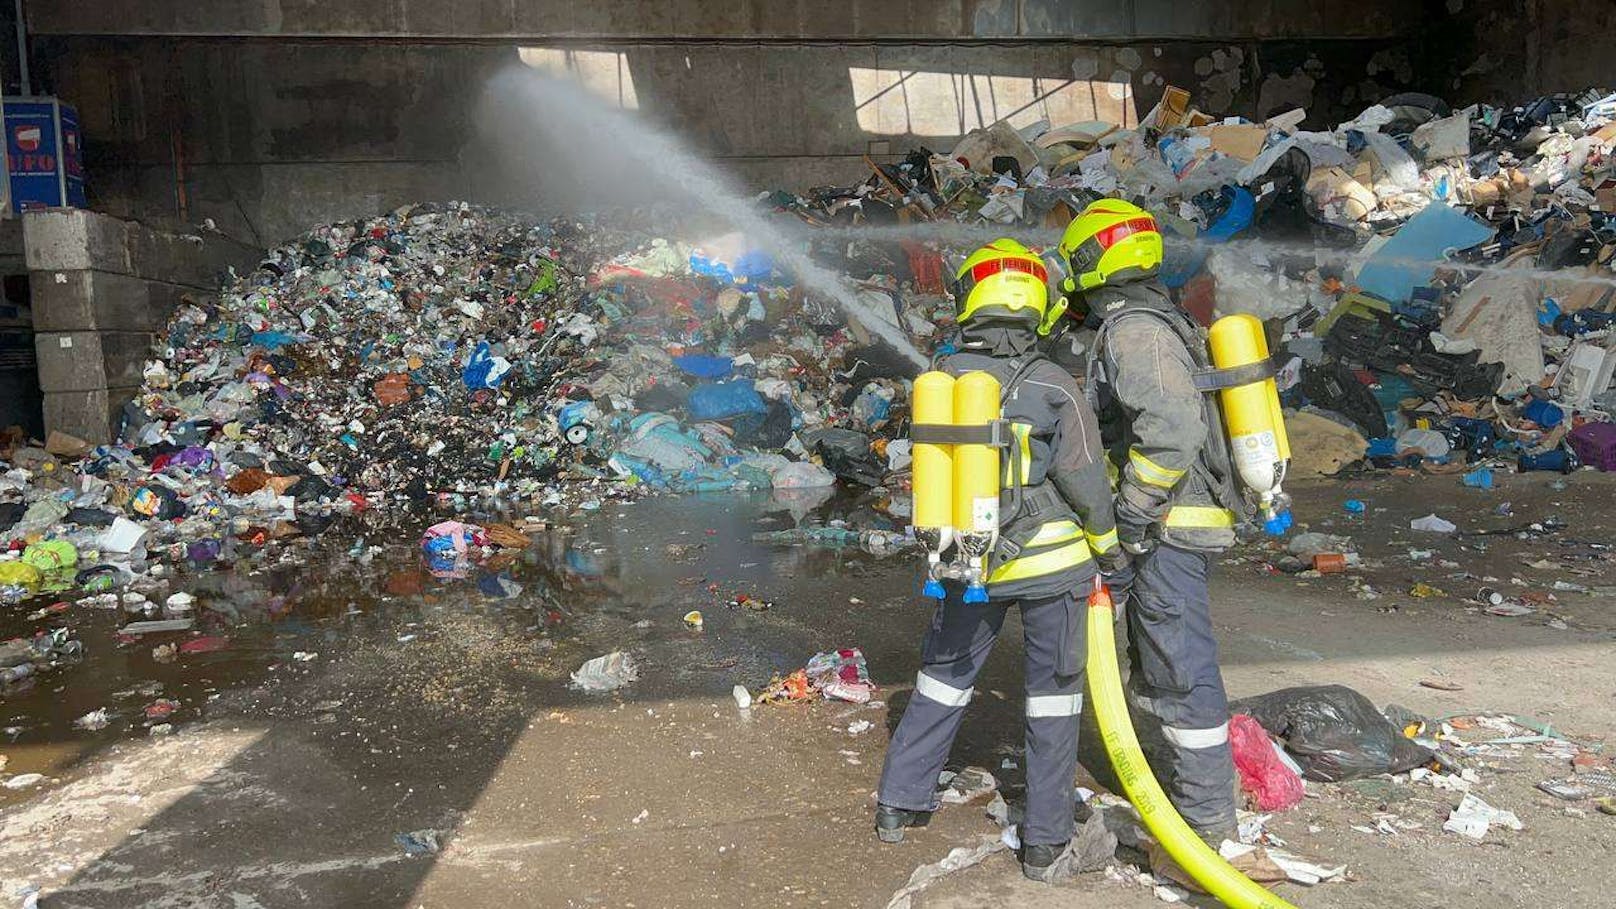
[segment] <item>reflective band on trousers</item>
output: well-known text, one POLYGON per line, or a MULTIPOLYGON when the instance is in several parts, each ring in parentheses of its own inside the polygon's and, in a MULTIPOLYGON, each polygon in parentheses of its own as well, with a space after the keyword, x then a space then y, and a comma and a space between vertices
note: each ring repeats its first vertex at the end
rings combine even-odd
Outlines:
POLYGON ((1038 555, 1021 557, 1005 563, 992 573, 988 579, 990 584, 1033 578, 1076 567, 1092 559, 1086 541, 1079 539, 1070 544, 1038 555))
POLYGON ((1135 449, 1129 449, 1130 462, 1140 480, 1151 485, 1171 489, 1184 475, 1186 471, 1166 467, 1158 464, 1148 457, 1135 449))
POLYGON ((1069 694, 1031 695, 1027 697, 1025 715, 1030 718, 1069 717, 1080 715, 1084 696, 1080 693, 1069 694))
POLYGON ((1171 509, 1165 522, 1168 527, 1225 529, 1234 527, 1234 514, 1226 509, 1213 506, 1198 506, 1178 505, 1171 509))
POLYGON ((947 707, 965 707, 971 700, 974 688, 960 689, 938 680, 921 672, 917 674, 915 689, 916 693, 947 707))
POLYGON ((1189 749, 1204 749, 1227 744, 1229 740, 1229 723, 1224 723, 1217 727, 1202 729, 1189 729, 1164 725, 1161 730, 1169 742, 1178 747, 1189 749))

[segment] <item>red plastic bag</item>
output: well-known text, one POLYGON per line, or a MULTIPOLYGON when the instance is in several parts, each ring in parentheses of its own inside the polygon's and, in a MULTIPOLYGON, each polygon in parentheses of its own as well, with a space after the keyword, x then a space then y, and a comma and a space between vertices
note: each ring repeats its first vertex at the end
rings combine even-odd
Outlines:
POLYGON ((1259 722, 1248 715, 1235 714, 1230 721, 1230 742, 1234 763, 1239 774, 1242 789, 1252 797, 1261 811, 1286 810, 1300 803, 1304 794, 1304 787, 1301 777, 1278 756, 1268 735, 1259 722))

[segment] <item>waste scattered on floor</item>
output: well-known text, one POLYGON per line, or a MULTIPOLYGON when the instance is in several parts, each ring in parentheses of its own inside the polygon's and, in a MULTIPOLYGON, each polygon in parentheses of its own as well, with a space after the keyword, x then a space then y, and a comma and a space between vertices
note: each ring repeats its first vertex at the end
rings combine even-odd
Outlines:
POLYGON ((767 704, 808 702, 816 697, 860 704, 869 703, 876 688, 870 679, 864 655, 857 647, 815 654, 804 667, 783 677, 775 676, 756 697, 756 702, 767 704))

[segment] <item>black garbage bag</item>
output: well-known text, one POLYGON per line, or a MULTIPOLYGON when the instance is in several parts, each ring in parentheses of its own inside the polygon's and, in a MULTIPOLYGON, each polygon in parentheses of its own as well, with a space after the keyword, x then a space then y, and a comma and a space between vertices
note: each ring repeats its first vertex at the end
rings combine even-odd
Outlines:
POLYGON ((19 522, 26 511, 27 507, 23 502, 0 502, 0 531, 6 531, 19 522))
POLYGON ((1297 759, 1306 778, 1324 782, 1338 782, 1381 774, 1403 772, 1430 762, 1434 753, 1404 736, 1365 696, 1341 684, 1289 688, 1233 702, 1230 712, 1251 715, 1297 759))
POLYGON ((793 433, 793 415, 789 406, 779 401, 771 401, 764 414, 741 414, 730 421, 736 443, 762 449, 780 449, 788 443, 793 433))
POLYGON ((843 370, 839 377, 856 388, 871 380, 881 378, 913 378, 921 372, 920 368, 903 354, 878 338, 874 343, 850 348, 847 354, 843 370))
POLYGON ((1451 115, 1451 106, 1444 100, 1432 95, 1416 92, 1402 92, 1383 99, 1378 103, 1392 111, 1393 120, 1381 128, 1384 133, 1393 136, 1407 135, 1424 123, 1451 115))
POLYGON ((1324 220, 1307 189, 1313 163, 1303 148, 1293 147, 1280 156, 1264 175, 1251 182, 1251 186, 1265 188, 1253 206, 1252 223, 1265 239, 1277 241, 1306 241, 1334 248, 1354 248, 1359 244, 1353 229, 1324 220))
POLYGON ((803 443, 808 450, 820 456, 825 467, 842 480, 870 487, 879 486, 885 480, 886 466, 884 459, 870 449, 870 436, 851 430, 832 428, 826 428, 802 434, 803 443))

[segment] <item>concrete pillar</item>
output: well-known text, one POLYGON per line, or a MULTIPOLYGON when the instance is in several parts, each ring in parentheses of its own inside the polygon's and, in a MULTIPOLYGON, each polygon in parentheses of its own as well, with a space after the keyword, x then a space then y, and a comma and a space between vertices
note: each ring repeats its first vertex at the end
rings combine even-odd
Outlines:
POLYGON ((143 365, 176 307, 187 298, 203 301, 216 295, 231 268, 246 269, 258 260, 259 250, 215 234, 207 237, 166 233, 91 211, 60 209, 27 213, 23 219, 24 254, 30 277, 37 357, 46 431, 60 430, 98 444, 114 440, 123 407, 139 390, 143 365))

